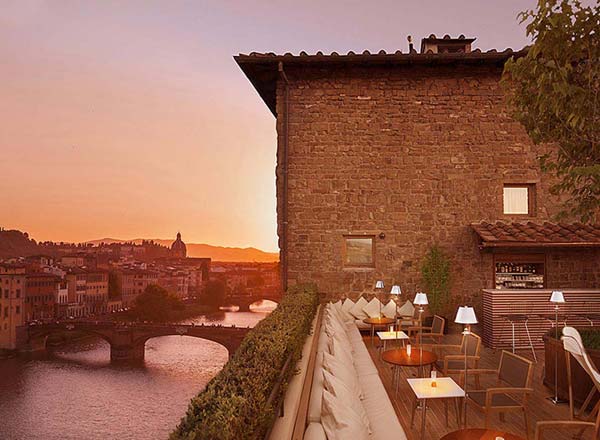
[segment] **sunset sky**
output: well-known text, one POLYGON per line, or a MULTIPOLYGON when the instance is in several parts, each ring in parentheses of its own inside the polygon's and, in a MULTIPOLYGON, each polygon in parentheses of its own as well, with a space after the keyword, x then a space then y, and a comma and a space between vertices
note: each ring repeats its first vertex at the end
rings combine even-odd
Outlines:
POLYGON ((535 6, 535 1, 407 1, 401 0, 379 1, 124 1, 2 0, 0 7, 0 113, 3 123, 0 132, 0 226, 24 230, 37 240, 80 241, 102 238, 170 238, 180 229, 185 241, 231 246, 253 246, 270 251, 277 250, 274 175, 276 144, 275 120, 233 60, 231 55, 256 51, 286 52, 407 50, 406 35, 412 35, 418 48, 421 38, 431 33, 476 36, 475 48, 520 48, 527 43, 523 27, 515 20, 518 11, 535 6))

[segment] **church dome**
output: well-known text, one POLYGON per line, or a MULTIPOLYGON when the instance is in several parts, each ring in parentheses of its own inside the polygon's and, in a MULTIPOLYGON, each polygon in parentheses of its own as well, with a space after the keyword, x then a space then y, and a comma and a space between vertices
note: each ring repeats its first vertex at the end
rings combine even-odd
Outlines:
POLYGON ((176 239, 172 244, 171 247, 171 251, 173 255, 172 256, 185 258, 187 253, 187 249, 185 244, 181 239, 181 235, 178 231, 176 239))

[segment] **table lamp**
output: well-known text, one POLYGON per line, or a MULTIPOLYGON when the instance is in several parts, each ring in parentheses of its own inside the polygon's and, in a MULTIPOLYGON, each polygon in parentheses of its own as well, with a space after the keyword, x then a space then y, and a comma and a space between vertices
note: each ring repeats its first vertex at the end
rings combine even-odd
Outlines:
POLYGON ((428 300, 426 294, 422 292, 418 292, 415 296, 413 303, 419 306, 419 339, 420 361, 420 372, 422 377, 422 315, 424 311, 424 306, 428 304, 428 300))
POLYGON ((466 325, 463 333, 465 340, 464 355, 465 380, 464 385, 465 395, 463 413, 464 411, 464 425, 466 426, 466 409, 468 379, 467 375, 468 371, 468 336, 471 332, 470 325, 478 323, 473 307, 465 306, 459 306, 454 322, 456 323, 466 325))
MULTIPOLYGON (((559 303, 565 303, 564 295, 562 291, 553 291, 549 301, 555 305, 555 335, 557 340, 559 339, 558 330, 558 319, 559 303)), ((558 356, 555 356, 555 376, 554 380, 555 392, 554 396, 548 398, 553 404, 565 403, 564 400, 559 399, 558 394, 558 356)))
MULTIPOLYGON (((375 285, 375 289, 376 291, 378 290, 380 291, 384 289, 384 281, 380 280, 377 280, 375 285)), ((377 293, 375 293, 375 297, 379 300, 379 318, 383 317, 382 316, 381 305, 381 299, 377 297, 377 293)))
MULTIPOLYGON (((398 296, 402 294, 401 289, 399 285, 393 285, 390 291, 390 294, 393 295, 398 296)), ((398 325, 397 308, 398 301, 396 301, 396 339, 398 330, 397 329, 398 325)))

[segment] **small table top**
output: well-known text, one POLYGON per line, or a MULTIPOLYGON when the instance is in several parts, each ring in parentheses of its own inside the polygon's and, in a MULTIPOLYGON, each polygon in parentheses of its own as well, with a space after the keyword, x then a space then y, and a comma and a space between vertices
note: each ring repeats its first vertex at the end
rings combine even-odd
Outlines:
POLYGON ((418 399, 449 398, 465 397, 465 392, 452 378, 446 377, 435 378, 436 386, 434 387, 430 386, 435 379, 429 378, 408 378, 407 381, 413 391, 418 399))
POLYGON ((396 349, 384 351, 382 354, 382 359, 386 362, 396 365, 403 366, 412 366, 431 365, 437 361, 437 354, 427 350, 422 350, 422 364, 421 361, 420 348, 413 346, 412 351, 409 357, 405 348, 396 349))
POLYGON ((380 317, 376 318, 367 318, 363 320, 364 323, 372 325, 386 325, 393 324, 397 321, 395 319, 384 317, 380 317))
POLYGON ((408 335, 403 331, 380 331, 376 333, 380 340, 384 341, 385 340, 396 340, 409 339, 408 335))
POLYGON ((439 440, 494 440, 498 437, 502 437, 505 440, 525 440, 524 438, 507 432, 480 428, 469 428, 452 432, 444 436, 439 440))

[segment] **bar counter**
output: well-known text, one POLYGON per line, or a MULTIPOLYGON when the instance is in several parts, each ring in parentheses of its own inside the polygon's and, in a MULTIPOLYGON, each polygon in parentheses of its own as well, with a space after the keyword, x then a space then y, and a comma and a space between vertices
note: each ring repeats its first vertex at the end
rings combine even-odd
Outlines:
MULTIPOLYGON (((512 345, 512 331, 511 324, 502 315, 515 314, 522 314, 527 316, 527 322, 533 346, 537 349, 543 348, 543 336, 553 325, 555 313, 554 304, 549 302, 550 297, 553 290, 560 290, 564 293, 565 303, 559 305, 559 329, 566 318, 568 325, 578 327, 591 325, 590 320, 585 317, 594 314, 600 314, 600 289, 483 289, 483 341, 485 346, 496 349, 501 348, 510 349, 512 345)), ((527 350, 529 342, 524 324, 519 322, 515 324, 515 345, 521 350, 527 350)), ((600 327, 600 320, 595 320, 592 324, 600 327)))

